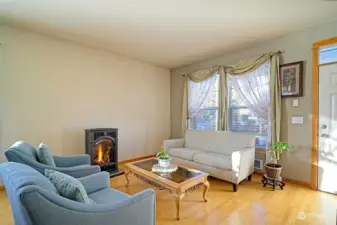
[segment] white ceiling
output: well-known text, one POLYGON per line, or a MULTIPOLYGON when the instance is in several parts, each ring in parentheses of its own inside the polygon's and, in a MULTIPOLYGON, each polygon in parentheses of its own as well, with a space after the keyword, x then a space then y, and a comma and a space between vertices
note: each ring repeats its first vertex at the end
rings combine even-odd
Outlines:
POLYGON ((337 2, 316 0, 163 0, 0 0, 0 18, 7 23, 82 43, 114 52, 143 61, 169 68, 177 67, 229 52, 295 31, 326 22, 337 17, 337 2))

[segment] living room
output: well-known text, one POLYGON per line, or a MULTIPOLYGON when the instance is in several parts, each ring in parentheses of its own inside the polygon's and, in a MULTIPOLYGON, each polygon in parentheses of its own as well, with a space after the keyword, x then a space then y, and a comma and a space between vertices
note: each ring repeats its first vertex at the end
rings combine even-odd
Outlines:
MULTIPOLYGON (((52 193, 52 197, 62 205, 81 211, 81 216, 68 214, 73 220, 59 217, 41 204, 28 203, 32 196, 22 201, 22 207, 31 206, 25 218, 17 207, 18 200, 11 199, 12 192, 6 187, 14 178, 8 175, 17 170, 25 170, 20 164, 26 164, 33 176, 51 177, 45 173, 49 167, 35 167, 37 163, 8 164, 7 182, 0 182, 0 224, 7 225, 43 224, 39 218, 44 217, 53 221, 47 224, 95 224, 115 217, 113 224, 153 224, 336 224, 337 185, 332 180, 335 167, 322 158, 321 148, 329 148, 329 162, 334 162, 336 137, 333 132, 334 120, 324 120, 333 114, 333 102, 327 107, 330 114, 322 114, 326 106, 321 105, 324 94, 333 96, 328 88, 318 88, 324 82, 334 84, 335 80, 333 76, 337 59, 337 1, 281 2, 268 3, 260 1, 253 3, 232 1, 216 2, 202 1, 194 2, 116 1, 112 4, 101 0, 93 2, 65 1, 40 2, 11 0, 0 2, 0 140, 2 167, 9 161, 20 162, 6 153, 17 141, 24 141, 37 149, 44 146, 55 156, 67 157, 72 156, 91 157, 87 170, 82 167, 76 172, 63 168, 57 171, 70 175, 88 173, 74 177, 82 182, 89 198, 94 195, 87 183, 107 185, 105 176, 109 177, 107 190, 118 191, 120 199, 111 202, 111 209, 108 203, 99 204, 100 198, 94 199, 96 206, 74 202, 59 194, 52 193), (149 171, 157 162, 154 156, 160 151, 165 159, 165 152, 172 161, 169 169, 176 170, 172 174, 149 171), (106 169, 101 163, 104 156, 94 155, 98 147, 113 148, 113 163, 115 171, 99 172, 106 169), (282 166, 281 176, 264 186, 265 166, 272 160, 282 166), (108 215, 113 207, 122 208, 121 201, 135 202, 133 196, 146 198, 138 210, 130 208, 120 215, 108 215), (264 91, 250 85, 256 80, 243 81, 244 76, 269 78, 264 91), (296 77, 287 83, 281 78, 287 69, 297 68, 296 77), (95 148, 91 149, 90 132, 101 128, 95 136, 95 148), (325 81, 318 75, 329 71, 332 79, 325 81), (102 213, 107 216, 101 221, 94 216, 85 214, 102 213), (277 146, 272 143, 287 144, 278 156, 277 146), (98 142, 115 130, 119 131, 103 142, 98 142), (87 175, 95 177, 93 182, 83 181, 87 175), (47 214, 41 217, 38 211, 44 208, 47 214)), ((69 163, 55 157, 55 163, 69 163)))

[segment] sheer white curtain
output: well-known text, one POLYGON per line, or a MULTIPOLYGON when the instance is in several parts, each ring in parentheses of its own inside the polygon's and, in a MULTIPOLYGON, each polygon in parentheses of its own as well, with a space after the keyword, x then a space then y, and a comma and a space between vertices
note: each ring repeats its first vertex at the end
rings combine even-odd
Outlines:
POLYGON ((189 119, 197 115, 200 110, 202 109, 209 99, 211 95, 212 87, 214 87, 216 80, 216 75, 215 75, 205 80, 197 83, 190 80, 188 82, 188 117, 189 119))
MULTIPOLYGON (((268 143, 266 147, 268 150, 268 147, 271 142, 271 120, 270 86, 271 64, 269 59, 267 62, 263 64, 255 70, 244 75, 236 76, 229 76, 230 81, 240 100, 244 102, 249 109, 258 116, 268 121, 268 127, 267 131, 268 135, 268 143)), ((266 151, 266 157, 267 163, 270 158, 270 155, 268 151, 266 151)))
POLYGON ((270 92, 270 61, 263 64, 254 71, 248 73, 244 75, 236 76, 229 76, 230 81, 234 89, 241 101, 243 101, 248 108, 258 116, 264 119, 269 121, 270 92))

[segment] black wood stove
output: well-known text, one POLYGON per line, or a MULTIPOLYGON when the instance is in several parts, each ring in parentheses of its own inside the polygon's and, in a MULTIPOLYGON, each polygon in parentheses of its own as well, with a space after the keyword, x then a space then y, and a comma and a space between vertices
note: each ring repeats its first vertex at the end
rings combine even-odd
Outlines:
POLYGON ((124 173, 118 170, 118 128, 97 128, 95 129, 86 129, 85 132, 86 149, 86 153, 90 155, 92 165, 99 165, 102 171, 106 171, 110 173, 110 177, 118 176, 124 173))

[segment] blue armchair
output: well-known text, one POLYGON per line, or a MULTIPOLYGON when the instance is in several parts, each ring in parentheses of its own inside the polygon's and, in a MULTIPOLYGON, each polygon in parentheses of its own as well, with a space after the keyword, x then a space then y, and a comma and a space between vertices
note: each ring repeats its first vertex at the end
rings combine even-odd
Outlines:
POLYGON ((132 196, 126 194, 110 188, 110 178, 108 172, 103 172, 84 177, 79 179, 84 186, 90 198, 96 202, 93 204, 85 204, 70 200, 59 195, 54 186, 48 179, 38 172, 30 167, 19 163, 9 162, 0 165, 0 174, 4 183, 11 206, 15 223, 15 225, 94 225, 102 224, 125 225, 155 225, 156 203, 154 190, 146 190, 132 196))
POLYGON ((53 156, 55 161, 56 167, 49 166, 41 163, 38 161, 37 156, 36 148, 28 143, 23 141, 18 141, 7 149, 5 152, 5 155, 8 161, 12 162, 16 162, 20 163, 25 164, 35 169, 41 173, 44 174, 45 169, 49 169, 58 171, 67 174, 76 178, 78 178, 86 176, 100 172, 101 170, 99 166, 90 166, 90 159, 89 155, 81 155, 65 157, 59 156, 53 156))

